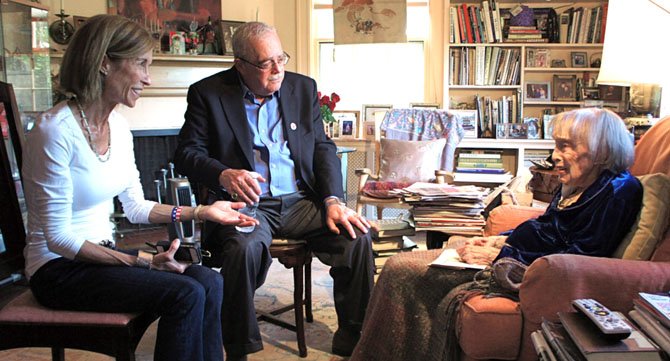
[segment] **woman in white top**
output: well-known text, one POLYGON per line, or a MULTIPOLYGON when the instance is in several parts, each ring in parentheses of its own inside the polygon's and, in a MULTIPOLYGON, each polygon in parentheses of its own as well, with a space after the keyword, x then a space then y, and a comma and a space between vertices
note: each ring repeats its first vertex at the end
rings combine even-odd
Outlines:
POLYGON ((152 61, 153 38, 144 28, 124 17, 98 14, 76 32, 63 58, 60 79, 61 89, 71 97, 44 113, 28 136, 23 172, 28 208, 28 235, 25 249, 26 271, 34 296, 45 306, 60 309, 111 312, 153 312, 160 316, 154 358, 158 360, 223 360, 220 314, 223 279, 219 274, 205 267, 177 262, 174 255, 180 244, 178 239, 173 241, 168 251, 153 256, 147 253, 122 252, 114 249, 109 221, 109 205, 114 196, 118 196, 128 219, 137 223, 159 223, 207 220, 242 226, 256 224, 255 220, 237 212, 245 203, 216 202, 210 206, 174 207, 145 200, 134 160, 132 137, 125 119, 114 109, 119 103, 132 108, 146 85, 150 84, 148 69, 152 61))

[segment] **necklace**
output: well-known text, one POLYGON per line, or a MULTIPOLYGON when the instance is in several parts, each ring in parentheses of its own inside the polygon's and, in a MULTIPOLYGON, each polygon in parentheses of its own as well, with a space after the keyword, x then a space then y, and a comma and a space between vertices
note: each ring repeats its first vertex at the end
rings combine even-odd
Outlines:
POLYGON ((88 119, 84 111, 82 106, 77 98, 74 98, 81 117, 82 119, 82 123, 87 134, 87 140, 90 147, 97 159, 101 162, 106 162, 110 159, 111 153, 111 129, 109 130, 109 134, 107 146, 107 152, 105 157, 101 156, 97 151, 93 143, 91 130, 88 121, 88 119))

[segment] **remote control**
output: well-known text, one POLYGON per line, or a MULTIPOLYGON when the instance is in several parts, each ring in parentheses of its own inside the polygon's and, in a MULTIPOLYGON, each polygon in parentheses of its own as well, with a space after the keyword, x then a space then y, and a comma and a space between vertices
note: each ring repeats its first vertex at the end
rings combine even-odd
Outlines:
POLYGON ((629 336, 632 330, 631 327, 622 316, 617 313, 611 311, 593 299, 576 299, 572 301, 573 307, 587 316, 609 340, 620 340, 629 336))

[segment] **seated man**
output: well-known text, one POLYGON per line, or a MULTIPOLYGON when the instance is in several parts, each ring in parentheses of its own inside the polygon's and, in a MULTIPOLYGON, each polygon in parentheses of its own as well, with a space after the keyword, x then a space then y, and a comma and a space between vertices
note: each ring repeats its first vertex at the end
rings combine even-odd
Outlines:
POLYGON ((330 273, 334 280, 334 295, 339 327, 333 338, 333 353, 348 356, 358 340, 363 319, 373 284, 374 265, 368 222, 340 202, 343 194, 340 166, 335 144, 325 136, 314 80, 283 70, 290 57, 283 50, 275 29, 263 23, 250 22, 238 27, 233 38, 235 60, 232 68, 199 81, 190 87, 187 98, 188 105, 175 156, 176 169, 194 181, 204 183, 214 194, 214 199, 232 199, 258 205, 257 216, 260 223, 249 234, 231 227, 208 224, 203 235, 203 246, 214 253, 212 266, 220 267, 225 280, 222 316, 223 338, 228 360, 246 359, 247 354, 263 349, 253 303, 254 291, 262 285, 271 262, 269 247, 273 237, 306 239, 310 249, 324 263, 332 266, 330 273))
MULTIPOLYGON (((607 257, 611 255, 632 226, 640 210, 642 199, 642 188, 638 180, 627 171, 634 159, 633 141, 622 120, 611 111, 587 107, 559 114, 554 120, 553 135, 556 145, 552 155, 561 185, 545 213, 536 219, 529 220, 516 227, 508 236, 474 238, 458 249, 461 258, 468 263, 487 264, 506 258, 528 265, 538 258, 550 254, 565 253, 607 257)), ((376 285, 366 317, 361 339, 350 360, 355 361, 386 361, 415 359, 422 360, 439 359, 446 351, 447 325, 433 321, 446 310, 445 296, 454 288, 473 279, 475 271, 435 269, 426 266, 440 254, 436 251, 404 253, 391 257, 386 263, 376 285)))

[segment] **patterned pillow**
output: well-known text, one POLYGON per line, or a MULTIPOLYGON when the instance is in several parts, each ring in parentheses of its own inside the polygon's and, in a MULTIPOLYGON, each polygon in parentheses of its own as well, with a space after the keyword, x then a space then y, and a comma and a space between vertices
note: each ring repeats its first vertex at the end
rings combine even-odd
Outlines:
POLYGON ((439 169, 443 150, 446 144, 446 139, 442 138, 441 139, 426 141, 413 141, 386 139, 381 139, 381 153, 380 178, 382 181, 405 182, 429 181, 435 179, 435 170, 439 169))

